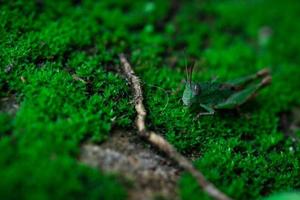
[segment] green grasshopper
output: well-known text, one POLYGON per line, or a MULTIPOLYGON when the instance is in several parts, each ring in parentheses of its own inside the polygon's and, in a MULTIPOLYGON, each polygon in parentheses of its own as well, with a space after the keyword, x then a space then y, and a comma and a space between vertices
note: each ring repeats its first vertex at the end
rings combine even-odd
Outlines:
POLYGON ((261 89, 270 84, 272 79, 270 75, 270 70, 266 68, 261 70, 254 74, 234 80, 222 83, 213 80, 209 82, 198 83, 192 82, 192 76, 193 68, 190 68, 189 73, 187 69, 187 78, 183 95, 182 100, 184 105, 196 110, 204 109, 207 112, 200 112, 197 117, 205 115, 214 115, 216 110, 237 109, 249 100, 256 96, 257 92, 261 89))

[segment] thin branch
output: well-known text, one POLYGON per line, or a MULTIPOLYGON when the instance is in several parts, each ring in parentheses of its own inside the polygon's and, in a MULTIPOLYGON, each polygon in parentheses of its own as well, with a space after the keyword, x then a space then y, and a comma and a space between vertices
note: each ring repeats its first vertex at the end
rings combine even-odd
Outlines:
POLYGON ((167 141, 161 136, 152 131, 147 130, 145 122, 145 118, 147 114, 145 108, 143 104, 143 97, 140 79, 136 76, 131 66, 127 60, 124 54, 120 54, 119 56, 122 66, 123 71, 131 86, 133 91, 135 107, 137 114, 136 121, 136 125, 139 135, 144 138, 150 143, 155 146, 161 151, 163 152, 169 157, 175 161, 185 170, 193 175, 196 179, 198 183, 208 195, 212 197, 217 200, 230 200, 230 198, 216 188, 213 184, 206 180, 206 179, 202 173, 194 167, 192 163, 182 155, 167 141))

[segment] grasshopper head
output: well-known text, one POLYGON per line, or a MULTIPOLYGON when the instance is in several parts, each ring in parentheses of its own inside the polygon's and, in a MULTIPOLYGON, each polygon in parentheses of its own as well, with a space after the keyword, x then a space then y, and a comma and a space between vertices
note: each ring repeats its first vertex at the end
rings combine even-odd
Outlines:
POLYGON ((182 99, 184 105, 189 106, 194 102, 195 98, 195 96, 199 94, 199 86, 196 84, 192 82, 192 77, 193 67, 192 67, 188 70, 187 68, 186 71, 187 76, 185 84, 185 88, 182 99))
POLYGON ((183 95, 182 100, 184 104, 184 105, 189 106, 194 102, 195 98, 199 93, 199 86, 197 84, 190 82, 186 82, 185 87, 185 89, 183 95))

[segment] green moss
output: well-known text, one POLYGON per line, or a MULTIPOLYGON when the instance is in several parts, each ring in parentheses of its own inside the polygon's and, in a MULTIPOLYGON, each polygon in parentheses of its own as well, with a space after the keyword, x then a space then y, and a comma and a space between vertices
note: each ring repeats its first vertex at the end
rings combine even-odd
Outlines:
POLYGON ((15 117, 0 111, 0 148, 4 153, 0 157, 1 174, 0 197, 4 199, 120 199, 126 198, 126 192, 116 178, 78 164, 77 158, 81 143, 90 140, 101 142, 105 140, 113 126, 128 128, 132 122, 133 110, 129 103, 129 90, 122 78, 111 72, 106 71, 107 63, 102 61, 101 52, 91 50, 95 47, 94 40, 99 30, 95 19, 91 17, 84 18, 80 17, 88 12, 72 6, 70 2, 53 3, 45 1, 43 5, 39 5, 34 1, 28 3, 24 1, 12 2, 8 1, 2 4, 1 13, 1 56, 1 70, 0 74, 1 98, 7 97, 11 93, 16 94, 19 107, 15 117))
MULTIPOLYGON (((299 3, 295 0, 285 3, 277 0, 237 1, 233 0, 200 2, 196 1, 123 1, 111 0, 91 1, 9 1, 1 1, 0 10, 0 99, 15 94, 19 108, 15 116, 6 113, 0 109, 0 149, 2 153, 0 157, 1 177, 0 196, 7 200, 9 194, 13 193, 15 199, 70 199, 86 197, 88 199, 119 199, 125 197, 125 192, 121 186, 113 187, 114 184, 119 184, 115 178, 82 166, 76 160, 82 143, 89 140, 101 143, 108 137, 112 127, 133 129, 134 113, 130 92, 125 80, 116 74, 119 63, 117 54, 121 52, 128 53, 131 63, 142 80, 145 91, 145 100, 150 128, 162 133, 178 150, 186 155, 200 155, 195 164, 212 182, 226 193, 237 199, 258 199, 279 191, 287 191, 300 188, 299 175, 299 149, 290 150, 293 145, 278 129, 280 118, 279 113, 300 105, 299 81, 298 77, 300 60, 297 54, 300 49, 300 28, 296 22, 300 10, 299 3), (195 59, 198 63, 194 75, 195 80, 202 81, 217 77, 222 81, 252 73, 268 65, 272 70, 274 83, 253 101, 242 107, 243 116, 232 112, 223 112, 211 117, 204 117, 194 121, 194 114, 183 106, 180 100, 185 76, 185 56, 190 66, 195 59), (263 29, 266 35, 259 35, 263 29)), ((207 199, 190 175, 184 174, 180 181, 180 192, 182 199, 207 199)))

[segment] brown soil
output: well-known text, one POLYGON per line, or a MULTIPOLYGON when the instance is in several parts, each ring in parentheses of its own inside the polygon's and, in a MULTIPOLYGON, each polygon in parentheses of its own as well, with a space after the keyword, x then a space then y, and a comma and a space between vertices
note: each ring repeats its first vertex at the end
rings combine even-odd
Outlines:
POLYGON ((15 115, 19 107, 18 102, 17 104, 16 97, 14 95, 10 95, 10 96, 0 98, 0 111, 6 113, 10 114, 11 115, 15 115))
POLYGON ((80 157, 80 161, 90 166, 98 168, 106 172, 118 173, 123 177, 133 183, 133 186, 129 188, 129 199, 134 200, 138 200, 142 199, 147 200, 160 198, 167 199, 177 199, 177 182, 180 173, 180 169, 174 165, 171 161, 167 159, 159 152, 149 146, 134 133, 119 130, 113 132, 112 136, 104 143, 100 145, 92 144, 87 144, 83 145, 80 157))

